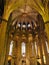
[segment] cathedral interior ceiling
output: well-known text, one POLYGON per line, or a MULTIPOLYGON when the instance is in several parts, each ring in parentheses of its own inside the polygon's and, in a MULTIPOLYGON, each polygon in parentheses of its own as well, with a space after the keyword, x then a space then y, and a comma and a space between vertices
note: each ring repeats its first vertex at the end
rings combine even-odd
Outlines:
MULTIPOLYGON (((9 13, 10 13, 14 10, 18 10, 20 7, 20 12, 23 13, 23 7, 25 11, 25 6, 29 5, 28 6, 32 9, 34 8, 34 9, 41 14, 45 22, 48 21, 49 21, 49 17, 48 19, 49 15, 49 0, 6 0, 5 7, 6 11, 9 13), (21 10, 21 8, 22 8, 22 9, 21 10)), ((27 8, 28 10, 28 7, 27 8)), ((29 8, 29 10, 30 10, 30 9, 29 8)), ((27 12, 27 11, 26 10, 26 12, 27 12)))
MULTIPOLYGON (((3 18, 7 20, 8 20, 9 17, 12 12, 12 15, 15 15, 11 18, 13 19, 17 16, 19 16, 23 15, 23 13, 25 13, 30 16, 34 17, 36 20, 36 17, 35 17, 37 14, 38 13, 42 15, 44 22, 45 24, 48 20, 49 22, 49 0, 3 0, 5 1, 4 8, 3 18), (4 15, 5 15, 5 16, 4 17, 4 15)), ((46 29, 47 33, 49 34, 48 30, 49 26, 49 24, 46 29)), ((24 16, 25 16, 26 15, 24 15, 24 16)))

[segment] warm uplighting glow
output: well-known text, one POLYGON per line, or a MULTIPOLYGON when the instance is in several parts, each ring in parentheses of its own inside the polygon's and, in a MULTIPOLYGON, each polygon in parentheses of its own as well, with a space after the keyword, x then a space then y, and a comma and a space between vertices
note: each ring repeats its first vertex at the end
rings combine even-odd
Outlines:
POLYGON ((35 46, 36 54, 37 56, 37 43, 35 41, 35 46))
POLYGON ((11 60, 13 58, 10 56, 8 56, 8 60, 11 60))
POLYGON ((46 64, 46 60, 45 56, 43 56, 44 62, 44 64, 46 64))
POLYGON ((36 60, 41 64, 41 59, 36 60))
POLYGON ((46 42, 47 52, 49 53, 48 42, 46 40, 45 44, 46 42))

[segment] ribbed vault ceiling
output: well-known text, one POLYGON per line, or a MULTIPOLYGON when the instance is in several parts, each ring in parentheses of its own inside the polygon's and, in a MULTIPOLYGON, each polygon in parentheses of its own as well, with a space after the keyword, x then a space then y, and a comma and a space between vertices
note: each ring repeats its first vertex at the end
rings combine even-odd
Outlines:
POLYGON ((9 15, 13 10, 18 10, 20 7, 21 14, 23 11, 23 7, 24 9, 24 11, 27 12, 26 8, 27 9, 29 10, 27 11, 30 11, 30 9, 28 9, 29 8, 25 6, 29 6, 32 10, 34 7, 35 10, 41 14, 45 22, 48 21, 49 21, 49 0, 6 0, 5 7, 4 11, 5 9, 7 14, 7 11, 9 15), (22 8, 22 9, 21 10, 21 8, 22 8))
MULTIPOLYGON (((14 13, 14 17, 12 19, 19 15, 24 14, 22 13, 26 13, 30 15, 30 12, 32 12, 34 10, 40 14, 41 14, 45 23, 48 21, 49 21, 49 0, 5 0, 4 11, 4 15, 6 15, 2 18, 6 18, 4 19, 8 20, 8 16, 9 17, 11 13, 15 12, 17 13, 14 13)), ((49 28, 49 24, 46 29, 48 36, 49 34, 48 30, 49 28)), ((32 15, 33 17, 35 16, 33 15, 32 15)), ((32 14, 33 13, 31 13, 31 14, 32 14)), ((34 12, 34 14, 35 14, 35 13, 34 12)))

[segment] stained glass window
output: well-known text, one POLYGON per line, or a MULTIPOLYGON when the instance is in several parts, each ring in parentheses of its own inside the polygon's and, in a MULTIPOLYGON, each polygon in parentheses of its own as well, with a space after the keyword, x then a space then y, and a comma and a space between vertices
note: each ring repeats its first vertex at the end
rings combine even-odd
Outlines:
POLYGON ((12 55, 13 43, 15 41, 12 40, 10 44, 9 55, 12 55))
POLYGON ((22 42, 22 55, 24 58, 26 51, 26 46, 24 42, 22 42))

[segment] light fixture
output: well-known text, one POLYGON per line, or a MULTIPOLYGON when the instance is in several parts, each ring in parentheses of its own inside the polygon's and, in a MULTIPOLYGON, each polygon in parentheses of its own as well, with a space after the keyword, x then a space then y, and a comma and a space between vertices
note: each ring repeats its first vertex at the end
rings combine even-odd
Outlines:
POLYGON ((27 26, 25 25, 21 26, 24 28, 27 26))
POLYGON ((20 24, 18 22, 18 27, 20 27, 20 24))
POLYGON ((28 23, 28 27, 31 27, 30 23, 29 25, 28 23))

